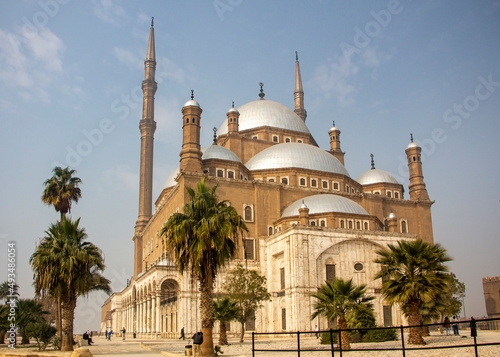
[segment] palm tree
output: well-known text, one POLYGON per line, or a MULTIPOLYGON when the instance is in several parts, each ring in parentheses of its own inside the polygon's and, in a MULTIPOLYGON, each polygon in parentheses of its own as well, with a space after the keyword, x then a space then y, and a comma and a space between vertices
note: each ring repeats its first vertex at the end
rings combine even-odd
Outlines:
MULTIPOLYGON (((344 330, 348 328, 346 321, 346 314, 353 311, 366 308, 373 309, 372 301, 374 297, 366 295, 366 285, 356 286, 352 279, 348 280, 337 278, 332 282, 326 281, 321 286, 318 292, 312 295, 317 300, 314 306, 314 311, 311 320, 321 315, 325 317, 330 321, 337 317, 339 329, 344 330)), ((349 336, 347 331, 341 331, 341 346, 342 350, 350 350, 349 336)))
MULTIPOLYGON (((56 166, 53 170, 53 176, 44 182, 45 188, 41 198, 44 203, 48 205, 53 205, 56 211, 61 213, 61 222, 66 214, 71 212, 72 201, 78 202, 79 198, 81 198, 81 191, 78 185, 81 184, 81 179, 72 175, 76 173, 76 170, 69 170, 69 167, 63 168, 56 166)), ((61 312, 61 299, 59 295, 55 295, 56 303, 56 326, 58 338, 62 339, 61 312)))
POLYGON ((236 301, 231 301, 231 298, 226 297, 222 299, 217 298, 214 302, 213 308, 214 316, 214 320, 220 322, 220 328, 219 345, 226 345, 228 344, 226 328, 226 323, 236 319, 238 317, 240 310, 236 301))
POLYGON ((4 298, 5 302, 6 302, 10 296, 19 296, 19 295, 18 291, 19 287, 16 283, 10 283, 6 281, 0 284, 0 300, 4 298))
POLYGON ((101 250, 93 244, 85 241, 87 237, 85 229, 79 227, 80 219, 73 221, 64 217, 62 221, 52 224, 30 258, 30 263, 34 272, 35 290, 38 295, 61 296, 63 311, 63 319, 61 351, 73 351, 73 321, 78 296, 86 295, 92 291, 100 290, 110 293, 110 281, 101 275, 105 267, 101 250))
POLYGON ((445 249, 438 244, 432 245, 421 240, 401 241, 377 252, 379 257, 374 261, 384 266, 382 270, 377 274, 376 278, 386 277, 388 279, 382 283, 382 293, 387 302, 400 304, 403 312, 408 318, 409 325, 413 326, 410 331, 408 340, 410 344, 425 344, 420 326, 422 319, 420 308, 425 304, 436 298, 441 292, 448 290, 448 269, 443 263, 450 261, 445 249))
POLYGON ((29 324, 44 321, 43 316, 48 313, 43 310, 43 305, 39 302, 34 299, 18 299, 16 322, 20 331, 22 338, 22 344, 29 344, 29 339, 26 333, 26 329, 29 324))
POLYGON ((81 179, 72 175, 76 173, 75 169, 70 171, 68 167, 64 168, 57 166, 53 170, 53 176, 44 182, 45 188, 41 198, 44 203, 48 205, 53 205, 56 211, 61 213, 61 221, 67 212, 71 213, 71 209, 72 201, 78 202, 79 198, 81 198, 81 191, 78 185, 81 184, 81 179))
POLYGON ((199 280, 200 298, 200 306, 202 330, 204 336, 202 350, 204 356, 214 356, 212 331, 213 325, 213 286, 218 271, 230 259, 235 256, 238 235, 248 231, 242 219, 237 213, 236 209, 230 205, 228 201, 218 201, 215 193, 217 184, 210 189, 203 178, 197 185, 196 193, 192 188, 185 187, 192 200, 184 206, 183 213, 176 213, 171 216, 162 228, 161 233, 165 238, 168 252, 176 263, 180 272, 189 271, 195 279, 199 280))

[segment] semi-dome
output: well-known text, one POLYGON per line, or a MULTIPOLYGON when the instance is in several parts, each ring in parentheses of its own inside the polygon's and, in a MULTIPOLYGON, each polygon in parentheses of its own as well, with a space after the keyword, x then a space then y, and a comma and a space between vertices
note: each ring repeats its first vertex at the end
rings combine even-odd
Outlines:
POLYGON ((179 167, 177 167, 170 175, 167 179, 163 187, 163 189, 164 189, 177 185, 177 183, 175 180, 180 171, 179 167))
POLYGON ((202 159, 202 160, 213 159, 218 159, 232 161, 241 163, 241 161, 235 153, 225 147, 214 144, 210 146, 202 149, 203 154, 202 159))
POLYGON ((383 170, 377 169, 372 169, 367 171, 358 177, 357 182, 362 185, 367 185, 377 183, 384 183, 399 184, 399 182, 389 173, 383 170))
POLYGON ((407 149, 415 147, 418 147, 418 144, 415 142, 412 141, 408 144, 407 149))
POLYGON ((338 195, 330 194, 319 194, 302 198, 294 202, 284 209, 280 217, 290 217, 299 215, 299 210, 304 203, 309 209, 309 214, 316 214, 332 212, 353 214, 368 215, 367 211, 362 207, 360 205, 349 199, 338 195))
MULTIPOLYGON (((310 133, 304 122, 296 113, 286 106, 276 102, 262 99, 245 104, 237 109, 240 113, 239 120, 239 130, 241 131, 266 126, 296 131, 306 133, 310 133)), ((221 135, 227 134, 228 130, 228 123, 226 119, 218 130, 218 134, 221 135)))
POLYGON ((251 171, 256 170, 276 169, 285 168, 299 168, 320 171, 324 172, 341 174, 349 177, 349 173, 337 158, 325 151, 315 146, 303 143, 282 143, 270 147, 257 154, 246 163, 246 167, 251 171))

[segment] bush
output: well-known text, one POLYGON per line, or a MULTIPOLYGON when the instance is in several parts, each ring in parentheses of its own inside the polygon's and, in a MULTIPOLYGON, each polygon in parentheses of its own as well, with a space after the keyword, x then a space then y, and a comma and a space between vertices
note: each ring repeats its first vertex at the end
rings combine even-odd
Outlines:
MULTIPOLYGON (((357 331, 350 331, 349 334, 349 342, 352 343, 362 342, 362 338, 361 334, 357 331)), ((323 344, 330 344, 330 333, 328 332, 323 332, 321 335, 320 339, 320 343, 323 344)), ((334 331, 332 334, 334 344, 337 344, 338 340, 338 332, 334 331)))
POLYGON ((45 322, 38 322, 30 323, 26 326, 25 330, 28 337, 32 337, 37 341, 37 345, 40 350, 45 350, 48 345, 53 337, 55 336, 56 332, 56 328, 49 325, 45 322))
POLYGON ((370 330, 366 332, 367 333, 363 335, 362 342, 377 342, 392 341, 397 340, 397 333, 395 329, 378 329, 376 330, 370 330))

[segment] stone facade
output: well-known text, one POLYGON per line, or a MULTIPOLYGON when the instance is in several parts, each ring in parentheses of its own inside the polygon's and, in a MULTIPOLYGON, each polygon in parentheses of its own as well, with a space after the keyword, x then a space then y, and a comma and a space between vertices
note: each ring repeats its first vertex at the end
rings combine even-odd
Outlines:
MULTIPOLYGON (((180 166, 167 181, 162 192, 156 200, 154 214, 144 206, 151 201, 152 145, 142 145, 139 217, 134 237, 134 276, 124 290, 113 294, 103 305, 102 330, 111 328, 117 332, 123 327, 143 338, 176 338, 183 326, 188 337, 200 328, 199 297, 197 286, 188 273, 180 274, 166 252, 165 242, 159 232, 171 214, 181 211, 190 198, 185 187, 195 187, 203 176, 210 186, 218 184, 217 195, 220 200, 228 200, 244 220, 250 232, 239 243, 237 256, 216 279, 215 293, 219 292, 226 271, 241 263, 267 277, 267 289, 273 296, 246 326, 247 331, 282 331, 313 330, 315 325, 325 330, 332 323, 321 318, 311 321, 314 300, 311 296, 324 281, 338 278, 353 279, 356 284, 366 284, 370 295, 374 296, 375 314, 379 324, 394 325, 403 323, 400 311, 384 302, 380 292, 382 281, 373 279, 380 269, 374 262, 377 250, 401 240, 421 239, 433 243, 431 207, 423 177, 420 147, 412 141, 406 149, 410 174, 409 199, 404 198, 404 187, 385 171, 373 168, 356 180, 350 177, 344 166, 345 157, 340 145, 340 130, 335 126, 326 133, 330 138, 330 149, 321 150, 305 125, 306 114, 298 58, 295 71, 294 112, 281 104, 264 99, 262 86, 259 100, 229 110, 227 116, 211 146, 202 150, 200 146, 200 129, 203 121, 201 105, 192 97, 185 104, 179 117, 179 124, 183 129, 183 143, 180 151, 180 166)), ((146 117, 140 122, 141 137, 153 141, 154 105, 154 75, 151 51, 154 55, 154 35, 151 27, 147 58, 144 103, 146 117), (150 123, 147 131, 142 124, 145 119, 150 123)), ((238 333, 238 324, 232 323, 228 333, 238 333)))

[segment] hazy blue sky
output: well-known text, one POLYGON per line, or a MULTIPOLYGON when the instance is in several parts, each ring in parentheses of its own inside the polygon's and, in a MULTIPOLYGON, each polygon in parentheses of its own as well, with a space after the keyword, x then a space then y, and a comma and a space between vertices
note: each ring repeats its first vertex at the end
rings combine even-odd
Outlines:
MULTIPOLYGON (((59 219, 56 211, 40 202, 43 184, 56 164, 73 167, 83 182, 81 201, 72 208, 73 217, 80 217, 91 241, 104 250, 107 266, 106 274, 113 282, 113 289, 118 292, 132 275, 134 223, 137 218, 140 133, 138 128, 142 107, 141 85, 151 16, 155 17, 158 90, 156 94, 154 174, 154 200, 159 194, 166 179, 178 165, 181 140, 181 108, 193 89, 202 109, 202 147, 212 143, 212 128, 220 126, 233 100, 236 107, 258 98, 259 82, 263 81, 266 98, 293 107, 295 51, 299 53, 308 116, 306 122, 320 147, 329 149, 328 131, 334 120, 340 131, 347 170, 354 179, 370 168, 370 153, 374 153, 376 167, 392 173, 409 191, 405 152, 411 133, 423 148, 423 170, 433 209, 434 240, 442 244, 454 259, 449 267, 467 287, 466 315, 485 315, 482 277, 500 275, 500 195, 498 191, 500 135, 500 1, 277 1, 250 0, 172 1, 57 0, 23 1, 11 0, 0 3, 0 101, 1 131, 0 220, 1 267, 0 281, 6 280, 6 243, 17 242, 17 277, 22 297, 33 296, 28 259, 50 223, 59 219)), ((99 328, 100 307, 106 296, 94 295, 79 304, 76 320, 77 331, 99 328)))

